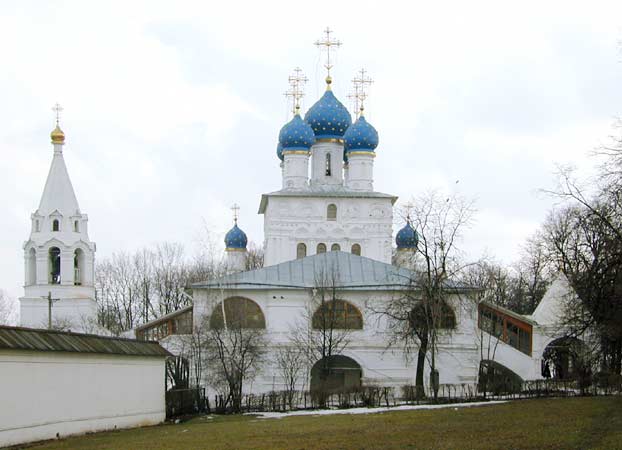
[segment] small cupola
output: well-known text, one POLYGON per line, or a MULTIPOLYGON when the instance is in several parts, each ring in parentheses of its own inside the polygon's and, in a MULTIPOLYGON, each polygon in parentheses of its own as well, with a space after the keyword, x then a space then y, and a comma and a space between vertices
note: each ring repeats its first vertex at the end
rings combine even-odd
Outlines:
POLYGON ((344 135, 344 149, 346 154, 352 152, 374 152, 379 142, 379 138, 377 130, 367 121, 363 113, 363 109, 361 106, 359 117, 353 125, 349 127, 344 135))
POLYGON ((237 218, 234 225, 227 233, 224 240, 226 247, 226 251, 246 250, 248 240, 245 232, 240 229, 237 224, 237 218))
MULTIPOLYGON (((308 152, 313 144, 315 143, 315 137, 313 129, 306 123, 302 119, 299 113, 299 109, 297 106, 296 112, 292 120, 283 126, 279 134, 279 145, 281 148, 281 155, 291 151, 304 151, 308 152)), ((277 148, 277 156, 278 154, 278 146, 277 148)))
POLYGON ((408 218, 406 225, 401 229, 398 232, 395 240, 398 250, 413 250, 417 248, 419 237, 416 231, 412 226, 408 218))

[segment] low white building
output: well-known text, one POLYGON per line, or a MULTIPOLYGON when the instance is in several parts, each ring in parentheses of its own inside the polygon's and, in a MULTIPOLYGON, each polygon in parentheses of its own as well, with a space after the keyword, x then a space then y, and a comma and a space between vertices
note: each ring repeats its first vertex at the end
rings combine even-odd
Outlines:
POLYGON ((2 403, 0 410, 0 447, 95 431, 160 424, 165 418, 165 362, 170 353, 156 343, 75 333, 0 326, 0 396, 2 403))

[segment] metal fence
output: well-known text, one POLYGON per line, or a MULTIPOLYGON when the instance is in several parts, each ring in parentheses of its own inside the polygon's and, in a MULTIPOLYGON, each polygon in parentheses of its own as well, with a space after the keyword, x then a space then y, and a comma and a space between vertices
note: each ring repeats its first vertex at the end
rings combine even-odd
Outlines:
POLYGON ((181 416, 190 415, 208 412, 210 411, 204 388, 189 388, 187 389, 171 389, 165 393, 166 409, 166 415, 167 419, 181 416))
MULTIPOLYGON (((241 402, 241 413, 262 412, 284 412, 293 410, 327 408, 378 407, 389 407, 409 404, 459 403, 492 400, 505 400, 550 397, 565 397, 585 395, 595 396, 602 395, 622 395, 622 383, 600 383, 582 387, 575 381, 545 380, 524 381, 518 388, 513 384, 512 389, 484 392, 475 384, 440 384, 436 398, 433 391, 427 388, 425 398, 417 398, 415 386, 407 385, 399 387, 365 386, 344 392, 325 394, 306 391, 272 391, 261 394, 245 394, 241 402)), ((230 400, 220 394, 211 398, 211 410, 209 400, 205 400, 206 410, 218 414, 231 413, 230 400)))

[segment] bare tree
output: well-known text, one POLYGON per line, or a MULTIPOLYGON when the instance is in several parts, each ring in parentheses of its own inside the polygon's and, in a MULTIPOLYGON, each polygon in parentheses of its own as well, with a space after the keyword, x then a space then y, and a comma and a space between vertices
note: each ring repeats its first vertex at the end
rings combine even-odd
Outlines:
POLYGON ((424 367, 427 359, 430 369, 430 380, 434 395, 437 396, 439 375, 436 363, 438 349, 439 337, 450 332, 456 325, 455 318, 450 299, 458 296, 465 290, 455 283, 464 267, 458 246, 463 230, 470 225, 474 214, 473 203, 455 195, 447 197, 433 191, 415 199, 405 212, 404 216, 411 221, 419 236, 419 241, 412 276, 404 282, 406 288, 397 293, 393 299, 379 311, 375 311, 387 318, 390 335, 390 346, 401 342, 408 356, 415 348, 417 352, 417 364, 415 382, 417 397, 425 396, 424 383, 424 367))
POLYGON ((10 298, 7 293, 0 288, 0 325, 14 325, 15 323, 16 310, 12 300, 10 298))
POLYGON ((294 400, 296 391, 303 373, 307 366, 307 356, 304 348, 296 345, 286 345, 277 350, 275 356, 275 364, 284 384, 284 390, 286 393, 288 405, 291 410, 294 406, 294 400))
POLYGON ((230 405, 233 412, 241 412, 243 393, 245 384, 254 380, 263 364, 266 349, 265 330, 244 328, 238 325, 234 321, 230 320, 227 327, 210 327, 207 333, 207 342, 206 346, 209 366, 212 372, 213 384, 227 386, 227 396, 225 405, 230 405))
POLYGON ((327 378, 330 372, 331 357, 342 354, 349 344, 352 330, 362 328, 362 318, 358 319, 352 318, 348 322, 348 316, 344 312, 343 308, 348 306, 340 298, 338 289, 340 282, 339 273, 336 267, 319 267, 315 273, 314 286, 311 290, 311 300, 307 305, 301 317, 290 331, 292 345, 304 352, 309 368, 317 363, 322 364, 319 368, 319 387, 315 388, 321 405, 326 393, 327 378))

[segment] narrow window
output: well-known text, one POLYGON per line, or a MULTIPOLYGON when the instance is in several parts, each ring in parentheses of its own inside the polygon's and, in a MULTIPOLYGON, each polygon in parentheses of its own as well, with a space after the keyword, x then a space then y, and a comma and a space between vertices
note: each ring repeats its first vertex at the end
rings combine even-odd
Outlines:
POLYGON ((316 253, 318 254, 322 253, 326 253, 327 249, 326 245, 323 243, 319 243, 317 246, 317 248, 316 253))
POLYGON ((332 221, 336 220, 337 214, 337 208, 335 204, 329 204, 327 208, 327 220, 332 221))
POLYGON ((326 167, 325 168, 325 175, 327 176, 331 176, 331 155, 330 153, 326 153, 325 158, 325 163, 326 167))
POLYGON ((351 248, 351 252, 352 254, 360 256, 361 254, 361 247, 358 243, 354 243, 351 248))
POLYGON ((306 257, 307 253, 307 249, 306 244, 302 243, 298 243, 297 246, 297 259, 300 259, 306 257))
POLYGON ((38 220, 36 220, 35 225, 35 231, 38 232, 40 231, 40 221, 38 220))
POLYGON ((79 223, 76 219, 76 221, 74 221, 74 232, 79 232, 79 223))
POLYGON ((340 251, 341 249, 339 244, 337 243, 333 243, 331 247, 331 251, 340 251))
POLYGON ((54 219, 52 225, 52 231, 59 231, 59 221, 58 219, 54 219))

